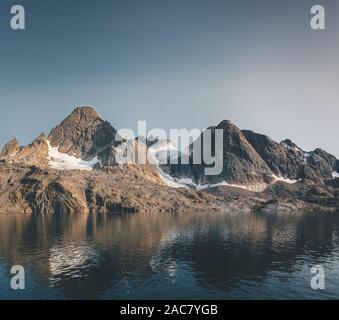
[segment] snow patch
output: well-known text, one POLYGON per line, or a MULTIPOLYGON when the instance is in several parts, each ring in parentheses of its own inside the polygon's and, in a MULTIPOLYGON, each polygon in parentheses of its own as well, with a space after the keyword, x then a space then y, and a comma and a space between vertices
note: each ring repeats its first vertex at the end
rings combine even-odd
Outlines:
POLYGON ((148 155, 152 158, 150 159, 148 158, 149 162, 150 161, 156 166, 159 176, 164 183, 169 187, 174 188, 189 188, 184 184, 178 183, 175 178, 171 177, 170 175, 165 173, 160 167, 160 164, 164 163, 163 161, 167 159, 169 155, 170 151, 177 151, 177 150, 172 143, 165 143, 167 144, 159 143, 154 144, 156 145, 151 146, 148 150, 148 155))
POLYGON ((290 150, 293 150, 297 152, 303 152, 300 148, 295 146, 293 147, 292 147, 288 145, 284 142, 282 142, 281 145, 286 148, 290 150))
POLYGON ((333 178, 339 178, 339 173, 335 171, 335 172, 332 173, 333 178))
POLYGON ((48 146, 48 154, 49 166, 54 169, 61 170, 78 170, 91 171, 96 164, 100 163, 97 157, 89 161, 82 160, 80 159, 58 151, 58 147, 52 147, 47 139, 46 141, 48 146))
POLYGON ((258 191, 258 192, 262 191, 266 188, 266 184, 263 188, 263 186, 249 186, 233 184, 228 183, 225 181, 213 184, 195 184, 191 178, 174 178, 171 176, 163 172, 163 170, 157 165, 158 172, 163 182, 165 182, 167 186, 174 188, 193 188, 197 190, 204 190, 221 186, 226 186, 239 188, 250 191, 258 191))
POLYGON ((192 181, 193 180, 188 178, 184 178, 182 179, 178 179, 176 180, 180 183, 183 183, 187 185, 191 186, 197 189, 198 190, 204 190, 221 186, 224 186, 235 187, 251 191, 253 191, 254 190, 250 187, 242 185, 230 184, 225 181, 213 184, 196 184, 192 181))
POLYGON ((298 182, 298 180, 291 179, 282 177, 279 177, 275 175, 272 175, 275 181, 275 182, 280 181, 290 184, 294 184, 298 182))
POLYGON ((159 175, 163 182, 168 186, 174 188, 193 188, 199 190, 205 190, 210 188, 214 188, 220 186, 224 186, 235 187, 251 191, 262 191, 267 187, 262 185, 254 186, 248 186, 242 185, 230 184, 225 181, 213 184, 195 184, 191 178, 175 178, 166 173, 160 168, 160 164, 167 164, 169 159, 171 159, 174 157, 178 157, 178 150, 172 142, 163 143, 161 141, 148 149, 152 158, 153 162, 156 166, 159 175))
POLYGON ((176 179, 169 175, 164 172, 159 166, 159 164, 156 164, 157 169, 160 177, 163 182, 169 187, 174 188, 188 188, 188 186, 187 185, 182 183, 176 179))
POLYGON ((249 186, 239 185, 227 183, 226 181, 218 182, 220 183, 210 184, 195 184, 191 178, 174 178, 171 176, 163 172, 163 170, 158 166, 157 166, 159 174, 162 180, 165 182, 167 186, 175 188, 189 188, 189 187, 193 188, 197 190, 204 190, 221 186, 224 186, 235 187, 243 189, 250 191, 261 191, 265 188, 252 188, 249 186))

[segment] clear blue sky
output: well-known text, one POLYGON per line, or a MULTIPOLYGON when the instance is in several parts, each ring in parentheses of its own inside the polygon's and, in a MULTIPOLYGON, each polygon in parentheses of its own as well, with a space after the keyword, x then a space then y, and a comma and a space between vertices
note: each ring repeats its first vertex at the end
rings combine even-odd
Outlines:
POLYGON ((23 145, 28 143, 42 132, 46 133, 76 106, 86 104, 94 105, 100 114, 117 128, 136 128, 137 120, 147 120, 149 128, 204 128, 229 118, 242 129, 250 129, 267 134, 278 141, 289 137, 306 150, 321 147, 339 157, 338 133, 339 107, 339 1, 284 0, 122 0, 118 1, 100 0, 95 1, 79 0, 0 0, 0 146, 15 135, 23 145), (9 27, 10 7, 15 4, 23 4, 26 10, 26 31, 14 32, 9 27), (327 31, 315 31, 310 28, 310 7, 315 4, 323 4, 326 9, 327 31))

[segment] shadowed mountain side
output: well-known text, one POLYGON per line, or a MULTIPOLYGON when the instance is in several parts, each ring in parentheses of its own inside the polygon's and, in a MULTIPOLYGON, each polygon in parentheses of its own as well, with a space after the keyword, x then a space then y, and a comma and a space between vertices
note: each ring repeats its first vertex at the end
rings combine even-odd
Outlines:
POLYGON ((211 132, 211 140, 204 143, 204 133, 190 146, 190 165, 181 165, 181 158, 179 158, 179 165, 164 166, 166 171, 177 178, 185 178, 193 176, 195 184, 215 184, 226 181, 230 184, 246 185, 253 190, 262 190, 265 184, 273 181, 272 176, 272 172, 268 166, 248 141, 239 128, 229 121, 226 120, 221 122, 218 126, 210 128, 211 132), (219 151, 216 145, 215 130, 217 129, 222 130, 223 134, 223 151, 221 156, 222 166, 222 172, 216 175, 206 175, 205 169, 214 166, 203 163, 199 164, 193 164, 194 150, 201 150, 201 159, 204 159, 203 154, 203 146, 208 144, 211 146, 212 154, 217 156, 219 151))
POLYGON ((317 149, 307 153, 289 139, 284 140, 280 144, 274 141, 270 137, 247 130, 242 130, 245 136, 257 152, 268 165, 275 175, 291 179, 307 179, 318 178, 319 180, 324 179, 332 179, 333 173, 337 171, 337 161, 336 157, 321 149, 317 149))

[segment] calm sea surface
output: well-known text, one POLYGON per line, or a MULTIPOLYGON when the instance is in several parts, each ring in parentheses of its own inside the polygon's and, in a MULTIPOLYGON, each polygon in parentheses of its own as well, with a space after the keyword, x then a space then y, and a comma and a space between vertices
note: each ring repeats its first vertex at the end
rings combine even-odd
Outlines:
POLYGON ((330 299, 339 298, 339 214, 290 214, 265 216, 253 213, 224 214, 204 212, 200 213, 172 214, 161 213, 145 214, 37 215, 0 215, 0 299, 195 299, 286 299, 330 299), (21 265, 25 268, 26 290, 13 291, 10 286, 10 270, 12 265, 21 265), (312 278, 311 267, 320 264, 325 268, 325 290, 312 290, 310 283, 312 278))

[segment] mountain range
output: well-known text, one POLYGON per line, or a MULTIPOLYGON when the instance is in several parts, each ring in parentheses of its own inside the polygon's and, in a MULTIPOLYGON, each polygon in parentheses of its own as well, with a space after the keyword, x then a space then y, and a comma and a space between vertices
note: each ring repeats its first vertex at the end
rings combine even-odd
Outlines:
MULTIPOLYGON (((207 163, 194 164, 192 151, 195 145, 203 143, 203 135, 195 140, 188 148, 189 163, 182 161, 183 154, 178 153, 177 164, 163 164, 159 159, 170 158, 176 147, 171 141, 144 142, 138 138, 131 141, 124 141, 110 123, 102 119, 90 105, 77 108, 47 135, 42 134, 27 146, 20 146, 18 141, 14 138, 5 145, 0 154, 0 213, 16 212, 33 213, 81 212, 98 211, 103 212, 114 211, 161 211, 218 210, 222 211, 253 210, 264 212, 312 210, 323 211, 335 211, 339 209, 339 159, 320 148, 307 152, 288 139, 279 143, 267 136, 248 130, 241 130, 229 120, 221 121, 218 125, 209 127, 213 133, 216 129, 222 130, 223 138, 223 169, 218 175, 206 175, 207 163), (145 160, 145 164, 120 164, 115 160, 123 145, 128 143, 136 157, 140 157, 140 150, 149 151, 154 161, 145 160)), ((216 151, 216 145, 211 146, 216 151)))

